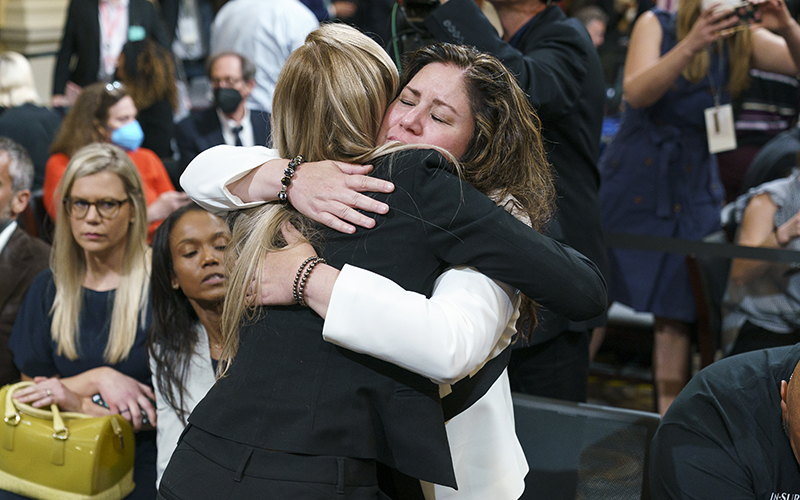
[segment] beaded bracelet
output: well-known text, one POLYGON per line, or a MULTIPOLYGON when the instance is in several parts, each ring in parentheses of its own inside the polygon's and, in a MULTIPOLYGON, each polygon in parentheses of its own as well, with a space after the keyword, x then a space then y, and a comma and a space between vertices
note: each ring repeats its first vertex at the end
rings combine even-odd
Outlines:
POLYGON ((296 155, 289 163, 284 171, 284 176, 281 180, 281 189, 278 195, 278 199, 282 204, 286 204, 288 201, 288 195, 287 191, 291 181, 291 179, 294 174, 297 167, 304 162, 302 155, 296 155))
POLYGON ((297 272, 293 284, 292 292, 293 294, 293 298, 296 302, 300 303, 300 297, 297 291, 299 282, 303 271, 306 266, 312 261, 319 257, 313 256, 308 258, 302 263, 297 272))
POLYGON ((324 263, 326 262, 324 258, 316 257, 309 263, 302 277, 296 290, 299 305, 304 307, 307 305, 304 300, 304 293, 306 284, 309 277, 311 273, 317 264, 324 263))

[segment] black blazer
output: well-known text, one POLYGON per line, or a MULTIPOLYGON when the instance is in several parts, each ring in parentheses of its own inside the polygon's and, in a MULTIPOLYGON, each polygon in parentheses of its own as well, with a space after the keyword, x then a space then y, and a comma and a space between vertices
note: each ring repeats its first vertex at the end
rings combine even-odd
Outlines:
MULTIPOLYGON (((100 41, 99 4, 98 0, 71 0, 60 48, 57 57, 53 82, 53 95, 64 94, 67 81, 71 81, 82 87, 95 82, 100 68, 100 41), (77 57, 73 68, 71 61, 72 56, 77 57)), ((141 26, 147 35, 169 50, 169 40, 154 5, 149 0, 129 0, 129 26, 141 26)))
MULTIPOLYGON (((380 360, 341 348, 322 340, 323 320, 307 307, 292 306, 264 309, 257 320, 241 327, 241 347, 226 377, 220 379, 194 410, 189 422, 209 433, 250 446, 293 453, 375 459, 414 478, 454 487, 455 481, 437 386, 426 378, 380 360)), ((387 158, 376 162, 375 175, 395 182, 394 193, 374 195, 391 206, 388 214, 376 216, 376 228, 344 234, 320 227, 324 245, 320 253, 337 269, 347 262, 388 277, 406 289, 430 295, 435 278, 449 265, 465 263, 522 290, 531 298, 577 320, 600 314, 606 307, 605 282, 596 267, 583 256, 528 228, 467 184, 442 169, 447 165, 439 154, 425 149, 399 153, 391 163, 387 158)))
MULTIPOLYGON (((176 132, 176 141, 180 155, 179 164, 181 173, 189 163, 199 153, 217 145, 225 144, 222 132, 222 126, 214 106, 206 109, 194 112, 177 124, 176 132)), ((251 123, 253 130, 255 145, 265 146, 270 137, 271 126, 270 122, 271 118, 269 113, 257 110, 250 110, 251 123)))
MULTIPOLYGON (((554 220, 547 229, 547 234, 573 247, 591 259, 606 276, 608 265, 601 223, 598 193, 600 180, 597 164, 605 94, 604 79, 599 57, 585 29, 579 21, 567 18, 557 6, 548 7, 536 16, 515 49, 502 40, 480 10, 472 0, 452 0, 433 11, 425 20, 425 25, 438 41, 472 45, 499 58, 516 76, 521 87, 526 92, 542 123, 542 132, 548 157, 556 172, 557 210, 554 220)), ((582 328, 570 325, 562 318, 557 320, 551 316, 545 332, 537 331, 536 341, 546 340, 567 329, 582 328)))
POLYGON ((50 246, 38 239, 30 236, 18 226, 0 254, 0 306, 0 386, 19 380, 20 374, 13 362, 13 355, 7 346, 14 322, 21 303, 30 285, 36 276, 49 265, 50 246))

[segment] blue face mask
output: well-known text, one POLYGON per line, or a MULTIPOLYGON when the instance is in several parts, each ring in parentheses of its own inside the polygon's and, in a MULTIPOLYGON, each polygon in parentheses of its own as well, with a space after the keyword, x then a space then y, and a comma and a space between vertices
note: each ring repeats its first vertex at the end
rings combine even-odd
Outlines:
POLYGON ((144 137, 144 133, 138 121, 135 120, 114 130, 111 135, 111 142, 116 145, 128 151, 136 151, 142 144, 144 137))

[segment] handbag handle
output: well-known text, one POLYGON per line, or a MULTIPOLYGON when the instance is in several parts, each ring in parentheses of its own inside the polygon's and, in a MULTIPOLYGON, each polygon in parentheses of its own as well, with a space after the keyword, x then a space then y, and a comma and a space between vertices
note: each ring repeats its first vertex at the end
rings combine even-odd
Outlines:
POLYGON ((50 411, 37 408, 25 403, 21 403, 13 398, 13 394, 22 389, 35 385, 33 381, 23 381, 9 386, 6 394, 4 422, 15 427, 21 420, 20 413, 24 413, 36 417, 53 421, 54 438, 62 440, 66 440, 69 434, 68 430, 64 422, 64 418, 91 418, 91 416, 80 413, 72 412, 61 412, 57 404, 50 404, 50 411))

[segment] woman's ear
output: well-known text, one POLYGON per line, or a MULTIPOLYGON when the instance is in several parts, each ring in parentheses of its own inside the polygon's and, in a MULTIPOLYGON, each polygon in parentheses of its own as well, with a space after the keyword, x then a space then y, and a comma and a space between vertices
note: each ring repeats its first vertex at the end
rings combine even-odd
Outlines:
POLYGON ((171 274, 171 285, 174 290, 178 290, 180 287, 179 283, 175 275, 173 274, 171 274))

